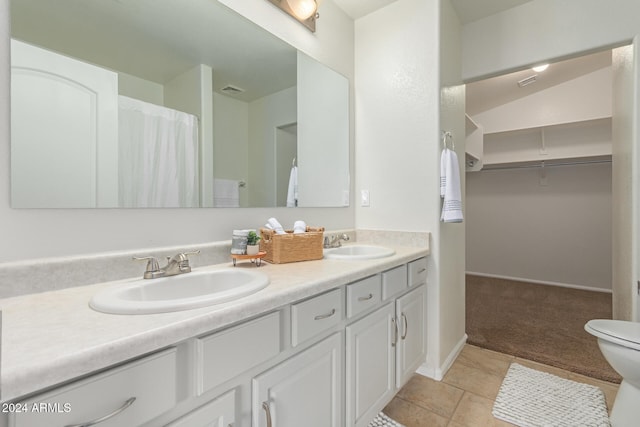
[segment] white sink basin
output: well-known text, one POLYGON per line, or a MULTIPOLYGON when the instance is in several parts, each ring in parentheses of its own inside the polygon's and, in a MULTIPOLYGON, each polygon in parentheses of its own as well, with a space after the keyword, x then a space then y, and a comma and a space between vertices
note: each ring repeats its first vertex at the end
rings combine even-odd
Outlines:
POLYGON ((250 295, 266 287, 269 283, 269 278, 261 272, 243 269, 228 268, 228 269, 197 271, 180 275, 153 279, 138 279, 100 291, 90 301, 89 306, 97 311, 114 314, 143 314, 160 313, 184 310, 225 303, 250 295))
POLYGON ((395 254, 395 250, 381 246, 357 244, 353 244, 331 249, 326 249, 324 252, 324 257, 330 259, 359 260, 381 258, 387 257, 395 254))

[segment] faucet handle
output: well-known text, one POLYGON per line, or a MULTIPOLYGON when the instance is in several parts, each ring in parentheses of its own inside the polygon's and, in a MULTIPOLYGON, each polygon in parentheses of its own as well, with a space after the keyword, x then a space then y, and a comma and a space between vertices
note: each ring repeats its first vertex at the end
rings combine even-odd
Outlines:
MULTIPOLYGON (((193 251, 182 252, 177 254, 171 259, 178 263, 180 271, 185 272, 190 272, 191 268, 189 262, 188 256, 191 255, 199 254, 201 250, 197 250, 193 251)), ((168 262, 170 262, 170 258, 167 256, 168 262)))
POLYGON ((131 259, 138 261, 147 261, 146 269, 144 275, 146 279, 147 277, 148 276, 152 276, 154 272, 155 273, 159 272, 160 270, 159 264, 156 258, 152 256, 142 257, 135 257, 135 256, 131 259))
POLYGON ((200 253, 200 250, 195 250, 193 251, 181 252, 172 257, 180 262, 186 262, 188 265, 188 256, 191 255, 196 255, 200 253))
POLYGON ((184 252, 181 254, 185 256, 185 258, 189 256, 190 255, 195 255, 200 254, 200 250, 196 250, 192 251, 184 252))

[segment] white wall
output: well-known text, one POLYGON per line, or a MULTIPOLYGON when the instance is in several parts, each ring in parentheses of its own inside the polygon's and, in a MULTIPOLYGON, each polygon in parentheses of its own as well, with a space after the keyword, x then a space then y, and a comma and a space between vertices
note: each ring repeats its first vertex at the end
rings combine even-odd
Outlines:
POLYGON ((201 206, 213 206, 213 156, 214 152, 213 141, 213 69, 209 66, 201 64, 175 77, 164 84, 164 105, 168 107, 195 115, 198 119, 199 158, 200 178, 199 186, 201 206))
POLYGON ((540 172, 539 168, 502 170, 467 173, 467 225, 466 269, 472 273, 602 290, 611 289, 611 216, 612 208, 611 185, 611 164, 595 164, 545 168, 546 185, 540 185, 540 172))
MULTIPOLYGON (((439 345, 439 362, 435 377, 439 377, 444 374, 466 341, 465 326, 465 223, 445 223, 439 222, 439 299, 438 303, 439 345)), ((455 150, 458 157, 462 188, 463 214, 466 222, 468 208, 465 201, 466 186, 464 178, 464 159, 466 130, 464 113, 465 109, 465 87, 462 83, 461 72, 461 26, 457 16, 449 0, 442 0, 440 14, 440 116, 440 130, 452 132, 455 143, 455 150)), ((442 146, 439 142, 437 161, 442 146)), ((436 206, 441 207, 440 202, 436 206)))
POLYGON ((614 96, 612 128, 613 137, 618 143, 614 144, 612 156, 614 164, 612 181, 614 206, 612 237, 615 251, 613 261, 613 317, 617 319, 637 319, 640 314, 637 309, 638 296, 637 291, 638 269, 640 262, 638 258, 638 209, 637 187, 640 171, 638 159, 638 125, 637 106, 640 88, 637 84, 640 60, 636 38, 635 46, 627 46, 615 49, 612 56, 614 96), (636 82, 635 93, 628 88, 636 82), (635 210, 635 217, 629 215, 635 210))
POLYGON ((349 115, 349 83, 346 78, 305 55, 299 53, 297 63, 297 128, 298 202, 299 206, 313 207, 328 206, 344 206, 348 204, 350 186, 349 173, 349 128, 347 119, 349 115), (317 179, 318 175, 323 177, 321 184, 317 179))
POLYGON ((615 3, 599 0, 534 0, 519 6, 495 15, 466 24, 463 29, 463 55, 462 76, 465 81, 475 80, 529 67, 539 63, 571 57, 605 48, 629 43, 640 30, 640 2, 633 0, 616 0, 615 3))
MULTIPOLYGON (((102 209, 85 210, 59 209, 15 210, 10 208, 9 179, 10 152, 9 107, 10 80, 9 75, 9 0, 0 0, 0 141, 0 158, 3 164, 0 176, 0 222, 2 229, 0 248, 0 262, 47 257, 164 246, 185 245, 230 239, 231 230, 238 228, 251 228, 259 226, 269 217, 276 216, 282 223, 291 223, 302 217, 309 225, 321 225, 329 229, 354 228, 353 208, 287 209, 102 209)), ((323 16, 316 34, 312 34, 264 0, 225 0, 224 3, 241 10, 250 19, 255 20, 268 30, 282 36, 296 47, 334 68, 352 80, 353 76, 353 22, 329 0, 322 3, 320 12, 323 16)))
POLYGON ((157 105, 164 105, 164 86, 158 83, 143 79, 133 75, 121 72, 118 72, 118 94, 137 99, 157 105))
POLYGON ((438 224, 439 214, 434 208, 439 202, 437 190, 439 175, 437 158, 439 146, 438 100, 439 96, 438 79, 438 1, 399 0, 356 21, 356 192, 356 221, 360 229, 392 229, 414 231, 433 231, 438 224), (370 190, 370 207, 361 207, 359 193, 363 189, 370 190))
POLYGON ((275 149, 277 128, 297 123, 296 96, 296 88, 292 87, 264 97, 250 103, 249 108, 249 168, 248 185, 249 203, 253 206, 276 206, 276 170, 275 149))
MULTIPOLYGON (((225 95, 213 93, 213 129, 214 133, 213 140, 214 147, 213 162, 213 174, 215 178, 241 180, 247 181, 248 177, 249 149, 249 104, 225 95)), ((248 193, 246 188, 240 188, 240 207, 248 207, 248 193)))
MULTIPOLYGON (((437 378, 442 376, 457 349, 464 341, 464 226, 459 224, 440 225, 439 169, 441 124, 464 138, 464 88, 460 86, 459 39, 459 22, 448 1, 442 2, 445 34, 444 46, 440 47, 440 0, 399 0, 386 7, 356 20, 355 62, 356 72, 356 223, 358 228, 430 231, 432 237, 429 261, 428 310, 428 356, 421 372, 437 378), (370 190, 370 207, 359 206, 359 190, 370 190), (440 86, 441 72, 444 86, 452 86, 442 90, 442 107, 438 102, 441 98, 440 86), (446 65, 440 71, 440 53, 446 65)), ((457 146, 463 151, 464 142, 457 146)))
POLYGON ((485 133, 491 133, 546 126, 611 117, 612 93, 612 83, 611 67, 607 67, 566 82, 501 105, 483 112, 473 115, 472 119, 483 127, 485 133))

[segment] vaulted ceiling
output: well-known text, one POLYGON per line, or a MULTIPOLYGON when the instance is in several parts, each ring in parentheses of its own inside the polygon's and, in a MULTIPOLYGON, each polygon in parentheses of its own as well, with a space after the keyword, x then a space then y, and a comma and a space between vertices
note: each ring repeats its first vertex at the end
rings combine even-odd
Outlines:
MULTIPOLYGON (((451 0, 453 5, 457 12, 462 23, 468 23, 522 4, 533 0, 451 0)), ((352 18, 357 19, 374 11, 395 2, 397 0, 334 0, 334 2, 352 18)))

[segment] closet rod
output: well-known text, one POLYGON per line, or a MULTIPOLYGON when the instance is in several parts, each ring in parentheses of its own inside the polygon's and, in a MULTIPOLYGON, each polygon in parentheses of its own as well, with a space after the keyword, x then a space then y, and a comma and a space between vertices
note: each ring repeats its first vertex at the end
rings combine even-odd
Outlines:
POLYGON ((513 169, 536 168, 559 166, 583 165, 588 164, 597 164, 612 163, 612 160, 608 159, 609 160, 600 160, 580 161, 566 162, 550 163, 542 162, 538 164, 504 166, 488 167, 483 167, 480 171, 502 170, 513 169))

